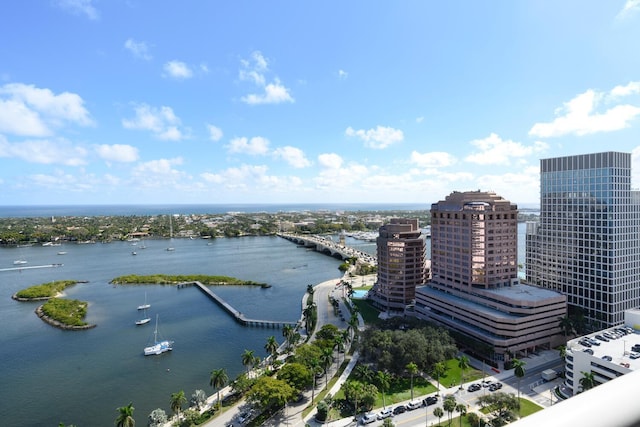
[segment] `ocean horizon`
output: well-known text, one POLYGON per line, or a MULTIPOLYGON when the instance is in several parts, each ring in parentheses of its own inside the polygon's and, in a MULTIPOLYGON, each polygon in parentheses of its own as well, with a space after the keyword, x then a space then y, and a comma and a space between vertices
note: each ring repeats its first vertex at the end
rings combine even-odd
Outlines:
MULTIPOLYGON (((146 216, 180 214, 206 214, 247 213, 309 212, 330 211, 328 212, 345 211, 355 212, 362 211, 427 211, 431 209, 431 203, 287 203, 275 204, 261 203, 257 204, 249 203, 236 203, 234 204, 120 204, 84 205, 0 205, 0 218, 16 218, 82 216, 127 216, 142 215, 146 216)), ((521 205, 519 210, 523 211, 539 209, 533 205, 521 205)))

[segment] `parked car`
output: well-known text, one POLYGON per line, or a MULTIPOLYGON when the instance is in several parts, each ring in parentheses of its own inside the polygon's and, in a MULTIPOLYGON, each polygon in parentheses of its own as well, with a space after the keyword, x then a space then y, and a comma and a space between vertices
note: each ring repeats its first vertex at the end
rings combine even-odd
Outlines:
POLYGON ((398 415, 406 412, 407 410, 407 409, 404 405, 400 405, 396 407, 395 407, 393 411, 394 416, 395 415, 398 415))
POLYGON ((364 425, 369 424, 375 421, 376 421, 377 417, 376 414, 370 413, 363 415, 360 421, 360 423, 364 425))
POLYGON ((432 405, 437 403, 438 399, 438 397, 434 395, 435 396, 429 396, 423 400, 423 404, 426 406, 432 405))
POLYGON ((467 389, 470 392, 472 392, 480 390, 482 387, 481 385, 477 383, 472 383, 474 384, 470 384, 467 389))
POLYGON ((604 355, 606 356, 602 356, 602 359, 608 361, 612 361, 612 357, 608 355, 604 355))
POLYGON ((381 410, 377 416, 377 417, 378 420, 382 420, 386 418, 390 417, 394 414, 393 413, 391 408, 383 408, 385 409, 381 410))
POLYGON ((594 353, 594 351, 592 349, 589 348, 585 349, 582 351, 591 355, 595 354, 594 353))
POLYGON ((408 410, 414 410, 419 408, 422 407, 422 402, 418 401, 410 401, 406 406, 408 410))
POLYGON ((640 358, 640 353, 636 352, 630 352, 629 357, 632 359, 636 359, 640 358))

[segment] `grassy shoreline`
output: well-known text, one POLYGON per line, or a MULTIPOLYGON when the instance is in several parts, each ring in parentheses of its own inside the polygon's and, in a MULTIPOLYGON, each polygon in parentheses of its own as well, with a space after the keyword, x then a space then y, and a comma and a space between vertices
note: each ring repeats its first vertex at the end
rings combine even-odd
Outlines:
POLYGON ((174 285, 189 282, 197 281, 205 285, 233 285, 254 286, 269 287, 269 284, 243 280, 227 276, 205 275, 174 275, 156 274, 154 275, 127 275, 114 278, 110 283, 123 285, 138 284, 151 284, 174 285))

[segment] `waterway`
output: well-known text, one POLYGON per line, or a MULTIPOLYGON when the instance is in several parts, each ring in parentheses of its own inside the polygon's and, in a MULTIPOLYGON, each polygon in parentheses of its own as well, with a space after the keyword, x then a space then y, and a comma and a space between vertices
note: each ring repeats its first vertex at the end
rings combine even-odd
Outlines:
POLYGON ((144 426, 148 415, 156 407, 170 413, 169 402, 171 393, 183 390, 188 399, 197 388, 212 394, 209 379, 212 369, 225 368, 232 379, 242 372, 241 355, 245 348, 265 357, 264 345, 271 334, 281 343, 281 329, 243 327, 195 287, 181 288, 157 285, 114 286, 109 283, 114 277, 127 274, 199 274, 226 275, 271 284, 272 288, 248 287, 215 287, 215 293, 251 318, 294 321, 300 317, 301 299, 308 285, 339 277, 339 260, 303 248, 277 237, 247 237, 242 238, 208 240, 196 239, 150 240, 133 247, 129 241, 104 244, 67 244, 57 247, 0 248, 0 269, 14 267, 13 260, 23 259, 31 266, 63 263, 62 267, 0 271, 0 322, 3 326, 0 336, 0 364, 3 374, 0 389, 0 418, 6 426, 57 426, 60 422, 79 426, 112 426, 117 414, 116 408, 133 402, 135 419, 144 426), (34 314, 37 303, 20 303, 11 299, 12 293, 32 285, 65 279, 88 280, 66 290, 67 297, 89 302, 87 321, 99 325, 87 331, 62 331, 47 325, 34 314), (159 314, 161 336, 175 341, 173 352, 146 358, 141 351, 152 339, 154 322, 139 327, 134 322, 140 315, 136 307, 145 301, 151 304, 149 315, 154 319, 159 314), (169 244, 175 251, 165 251, 169 244))

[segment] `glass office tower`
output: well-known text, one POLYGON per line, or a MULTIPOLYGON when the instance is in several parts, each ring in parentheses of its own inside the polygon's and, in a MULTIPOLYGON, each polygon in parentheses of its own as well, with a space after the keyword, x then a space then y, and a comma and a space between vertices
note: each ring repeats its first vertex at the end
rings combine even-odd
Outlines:
POLYGON ((598 329, 623 323, 625 310, 638 307, 640 303, 640 241, 638 191, 631 191, 631 157, 630 153, 605 152, 601 153, 542 159, 540 165, 540 189, 541 205, 540 220, 539 224, 529 223, 527 227, 526 274, 529 283, 558 291, 566 295, 569 306, 582 308, 588 328, 598 329))

